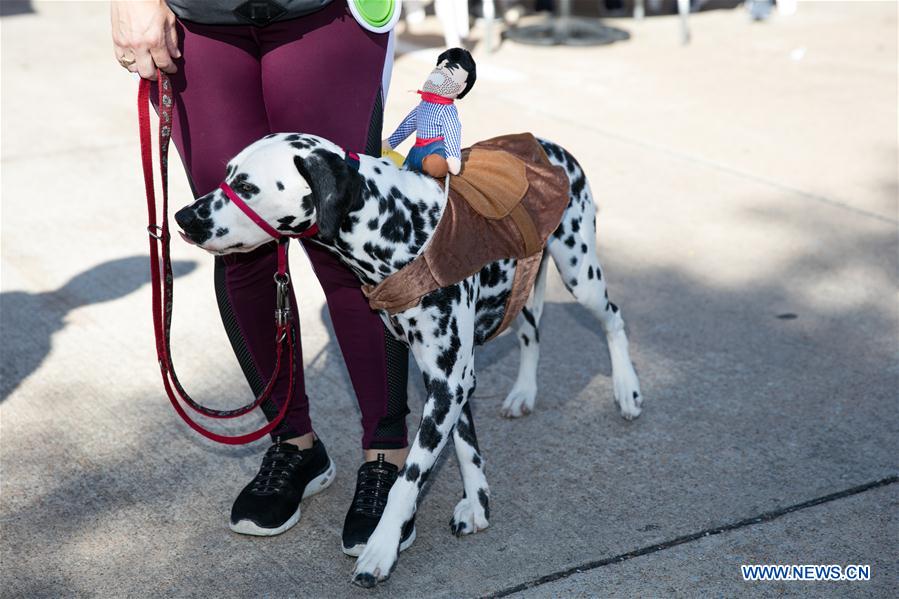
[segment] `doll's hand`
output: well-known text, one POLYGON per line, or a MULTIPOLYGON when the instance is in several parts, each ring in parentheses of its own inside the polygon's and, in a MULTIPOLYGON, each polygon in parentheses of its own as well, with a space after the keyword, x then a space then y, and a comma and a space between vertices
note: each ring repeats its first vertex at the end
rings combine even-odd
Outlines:
POLYGON ((448 167, 450 173, 454 175, 458 175, 461 169, 461 163, 460 159, 452 156, 446 158, 448 167))

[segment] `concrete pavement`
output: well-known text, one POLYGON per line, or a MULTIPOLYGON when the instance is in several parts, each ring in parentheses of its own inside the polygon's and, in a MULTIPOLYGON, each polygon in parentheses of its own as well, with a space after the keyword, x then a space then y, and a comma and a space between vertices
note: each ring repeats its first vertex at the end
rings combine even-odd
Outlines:
MULTIPOLYGON (((498 408, 517 371, 516 342, 508 334, 480 350, 475 410, 493 496, 491 528, 468 539, 452 538, 447 523, 461 491, 453 456, 444 461, 419 511, 417 540, 387 584, 369 593, 348 584, 352 562, 339 552, 339 535, 358 463, 358 413, 318 287, 300 251, 291 258, 299 289, 307 383, 315 426, 338 465, 338 479, 327 492, 305 503, 300 525, 276 539, 249 539, 230 534, 225 523, 233 496, 254 473, 264 444, 229 449, 207 443, 181 425, 166 401, 155 371, 134 106, 135 83, 112 62, 105 3, 48 2, 2 20, 2 65, 2 382, 0 386, 0 522, 3 596, 132 596, 461 597, 509 594, 525 597, 590 596, 897 596, 897 505, 899 438, 897 342, 897 9, 889 2, 801 3, 796 16, 752 25, 741 11, 711 11, 692 16, 693 44, 681 48, 675 18, 614 21, 633 34, 629 42, 593 49, 545 49, 505 44, 490 57, 477 46, 479 84, 460 104, 466 141, 526 128, 564 144, 585 167, 599 205, 599 246, 612 297, 623 309, 646 402, 643 416, 633 423, 621 420, 611 400, 610 361, 594 320, 569 297, 554 272, 550 277, 536 413, 519 421, 502 420, 498 408), (744 583, 738 571, 741 563, 871 563, 871 582, 744 583), (728 530, 667 548, 668 542, 724 527, 728 530)), ((214 308, 211 259, 177 243, 178 272, 174 346, 184 381, 207 401, 234 406, 246 390, 214 308)), ((405 114, 435 52, 421 49, 436 31, 430 23, 418 34, 402 34, 385 121, 388 130, 405 114)), ((415 375, 410 384, 413 419, 420 411, 423 385, 415 375)), ((176 175, 171 195, 188 200, 186 180, 176 175)))

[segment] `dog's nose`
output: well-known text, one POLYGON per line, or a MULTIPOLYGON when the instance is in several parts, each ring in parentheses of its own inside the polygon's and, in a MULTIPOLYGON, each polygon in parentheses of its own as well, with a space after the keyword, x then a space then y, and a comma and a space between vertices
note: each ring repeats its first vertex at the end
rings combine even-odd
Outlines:
POLYGON ((197 218, 195 211, 189 206, 178 211, 174 216, 176 222, 183 230, 188 231, 191 225, 197 218))
POLYGON ((206 220, 200 218, 192 207, 187 207, 178 211, 175 215, 175 220, 184 232, 182 235, 185 239, 194 244, 201 245, 211 237, 210 221, 206 220))

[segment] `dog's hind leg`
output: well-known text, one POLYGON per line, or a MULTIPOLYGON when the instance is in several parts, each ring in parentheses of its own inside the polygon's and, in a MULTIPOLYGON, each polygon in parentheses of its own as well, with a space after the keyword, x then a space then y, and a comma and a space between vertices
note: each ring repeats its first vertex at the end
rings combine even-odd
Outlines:
POLYGON ((453 535, 460 536, 474 533, 489 527, 489 490, 484 471, 484 463, 479 450, 471 410, 470 400, 465 402, 459 420, 453 431, 454 445, 463 481, 464 491, 463 497, 456 506, 450 524, 453 535))
POLYGON ((605 332, 611 359, 614 396, 625 419, 633 419, 640 415, 643 397, 640 392, 639 381, 630 358, 624 320, 618 307, 608 299, 606 283, 596 251, 595 208, 586 187, 587 200, 570 205, 559 228, 549 240, 548 248, 566 287, 578 301, 599 319, 605 332))
POLYGON ((528 414, 533 411, 537 390, 537 371, 540 349, 539 326, 544 304, 548 260, 545 253, 539 268, 534 287, 524 307, 513 323, 514 328, 519 341, 520 353, 519 371, 514 385, 502 404, 501 413, 504 417, 515 418, 528 414))

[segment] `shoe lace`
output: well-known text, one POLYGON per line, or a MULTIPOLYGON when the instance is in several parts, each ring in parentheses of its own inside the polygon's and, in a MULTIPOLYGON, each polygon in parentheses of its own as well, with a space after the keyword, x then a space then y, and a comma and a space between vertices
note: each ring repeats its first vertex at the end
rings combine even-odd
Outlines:
POLYGON ((258 473, 253 481, 252 492, 261 495, 274 494, 287 484, 292 474, 304 459, 303 452, 287 451, 279 442, 269 448, 264 457, 258 473))
POLYGON ((397 476, 395 472, 384 467, 384 454, 378 454, 377 462, 363 465, 358 474, 357 491, 355 495, 351 509, 358 514, 378 518, 382 515, 387 503, 389 492, 397 476))

